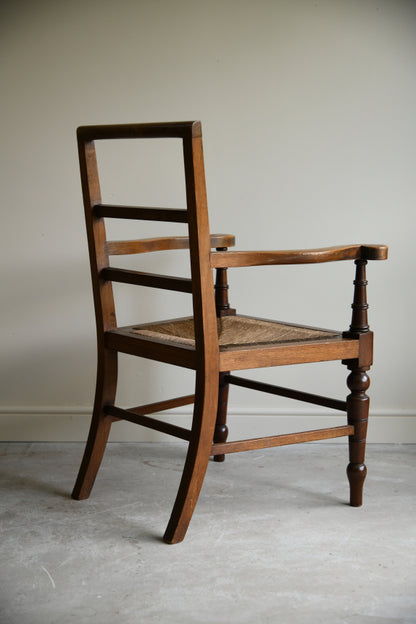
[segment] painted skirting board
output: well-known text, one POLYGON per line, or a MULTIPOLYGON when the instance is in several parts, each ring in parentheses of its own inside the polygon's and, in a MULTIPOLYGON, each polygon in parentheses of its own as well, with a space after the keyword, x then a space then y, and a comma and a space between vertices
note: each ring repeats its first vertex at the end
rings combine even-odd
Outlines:
MULTIPOLYGON (((84 407, 24 407, 0 408, 0 441, 85 441, 88 433, 91 410, 84 407)), ((345 415, 337 413, 323 416, 320 409, 301 410, 291 409, 269 409, 264 408, 230 408, 229 413, 230 439, 241 439, 341 425, 345 422, 345 415)), ((370 416, 368 435, 368 441, 374 443, 416 443, 416 412, 412 410, 381 410, 373 409, 370 416)), ((110 441, 129 442, 167 441, 175 438, 123 421, 114 423, 110 436, 110 441)), ((184 427, 190 427, 191 411, 183 409, 175 412, 165 412, 159 417, 184 427)), ((331 442, 342 442, 342 438, 331 442)))

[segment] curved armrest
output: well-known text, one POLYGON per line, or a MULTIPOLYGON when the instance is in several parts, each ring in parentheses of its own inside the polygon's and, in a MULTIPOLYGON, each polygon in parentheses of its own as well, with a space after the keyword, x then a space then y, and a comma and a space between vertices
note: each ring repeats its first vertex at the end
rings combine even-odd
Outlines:
POLYGON ((383 260, 387 259, 388 247, 384 245, 349 245, 345 246, 340 246, 316 249, 272 251, 245 251, 211 252, 211 268, 217 268, 287 264, 302 264, 361 259, 366 260, 383 260))
MULTIPOLYGON (((111 241, 106 241, 106 252, 110 255, 124 255, 135 254, 158 251, 182 249, 189 249, 189 238, 185 236, 169 236, 163 237, 133 240, 111 241)), ((235 245, 235 239, 234 235, 226 234, 212 234, 210 237, 211 248, 227 248, 235 245)))

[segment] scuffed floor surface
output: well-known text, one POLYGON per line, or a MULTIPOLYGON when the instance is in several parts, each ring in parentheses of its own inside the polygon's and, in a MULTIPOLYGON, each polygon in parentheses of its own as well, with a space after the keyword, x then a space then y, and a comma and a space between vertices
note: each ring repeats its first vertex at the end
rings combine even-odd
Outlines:
POLYGON ((365 505, 357 510, 346 505, 348 490, 345 474, 347 448, 341 444, 311 444, 230 455, 224 464, 210 462, 205 483, 185 541, 175 546, 165 545, 161 540, 176 494, 186 449, 182 444, 109 444, 91 499, 79 502, 69 498, 84 447, 79 444, 0 444, 0 624, 196 624, 379 624, 416 623, 416 446, 373 445, 368 448, 365 505))

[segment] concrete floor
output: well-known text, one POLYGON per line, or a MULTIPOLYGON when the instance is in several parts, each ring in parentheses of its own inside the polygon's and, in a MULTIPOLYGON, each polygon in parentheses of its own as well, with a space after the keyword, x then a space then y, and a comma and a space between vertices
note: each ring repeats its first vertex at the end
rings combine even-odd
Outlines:
POLYGON ((110 444, 90 500, 77 503, 69 497, 84 447, 79 444, 0 444, 1 527, 0 534, 0 624, 151 624, 155 623, 252 624, 379 624, 416 622, 416 512, 416 446, 370 445, 367 452, 366 505, 356 510, 347 505, 346 448, 338 444, 310 444, 231 455, 224 464, 210 463, 204 487, 185 541, 172 547, 161 542, 179 481, 186 447, 181 444, 110 444))

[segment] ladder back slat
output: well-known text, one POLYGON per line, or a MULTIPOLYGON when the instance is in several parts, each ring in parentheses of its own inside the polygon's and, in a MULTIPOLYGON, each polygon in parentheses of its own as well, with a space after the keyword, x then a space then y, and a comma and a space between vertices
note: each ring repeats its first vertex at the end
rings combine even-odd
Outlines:
POLYGON ((98 204, 94 206, 94 214, 98 217, 102 217, 122 219, 128 219, 154 221, 188 223, 188 211, 185 209, 161 208, 127 206, 123 206, 102 204, 98 204))
POLYGON ((192 293, 192 281, 188 278, 181 278, 150 273, 110 267, 105 267, 100 274, 103 280, 151 287, 181 292, 192 293))

